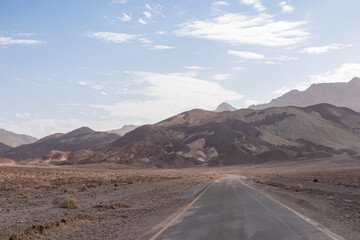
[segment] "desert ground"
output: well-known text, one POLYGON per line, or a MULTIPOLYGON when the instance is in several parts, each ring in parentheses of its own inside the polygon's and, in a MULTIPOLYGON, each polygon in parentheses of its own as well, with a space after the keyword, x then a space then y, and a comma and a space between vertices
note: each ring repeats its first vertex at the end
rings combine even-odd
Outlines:
POLYGON ((207 167, 180 169, 139 169, 116 165, 103 165, 100 170, 98 165, 74 166, 64 167, 0 165, 0 239, 139 239, 160 223, 165 221, 168 217, 184 208, 203 188, 216 179, 228 174, 241 175, 246 183, 334 232, 346 239, 357 239, 360 234, 360 159, 339 156, 335 158, 289 162, 273 162, 261 164, 211 168, 207 167), (302 191, 295 190, 297 184, 302 184, 302 191))

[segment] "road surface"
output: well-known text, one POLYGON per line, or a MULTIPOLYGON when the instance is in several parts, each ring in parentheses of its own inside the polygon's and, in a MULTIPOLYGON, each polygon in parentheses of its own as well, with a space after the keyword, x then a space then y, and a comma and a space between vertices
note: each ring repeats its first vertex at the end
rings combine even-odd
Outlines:
POLYGON ((269 198, 263 194, 253 189, 242 182, 239 176, 228 176, 217 180, 201 192, 196 199, 181 212, 168 220, 164 225, 153 230, 145 239, 157 240, 164 239, 183 240, 187 239, 196 240, 229 240, 233 239, 250 240, 302 240, 306 239, 313 240, 321 240, 340 239, 330 232, 310 222, 305 218, 295 213, 283 205, 269 198))

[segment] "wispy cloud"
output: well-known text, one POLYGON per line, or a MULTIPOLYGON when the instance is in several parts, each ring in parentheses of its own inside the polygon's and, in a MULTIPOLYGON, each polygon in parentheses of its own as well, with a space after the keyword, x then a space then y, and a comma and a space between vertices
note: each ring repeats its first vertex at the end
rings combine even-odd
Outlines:
POLYGON ((195 75, 187 73, 177 73, 163 74, 147 72, 127 72, 139 82, 147 84, 141 85, 137 92, 144 94, 142 99, 148 99, 142 101, 129 99, 112 105, 93 105, 93 107, 105 110, 108 113, 107 118, 128 118, 147 123, 152 123, 163 119, 175 114, 195 108, 213 109, 221 102, 241 99, 242 95, 231 90, 226 89, 216 82, 205 81, 196 77, 195 75), (140 87, 146 85, 147 87, 140 87))
POLYGON ((284 1, 283 1, 279 3, 280 8, 281 6, 282 12, 282 13, 286 13, 287 14, 292 13, 295 9, 294 7, 288 4, 284 1))
POLYGON ((117 4, 124 4, 128 1, 126 0, 111 0, 110 4, 109 2, 110 5, 117 4))
POLYGON ((136 38, 138 36, 134 35, 122 33, 106 32, 96 32, 94 33, 88 33, 87 36, 97 38, 97 39, 105 41, 105 42, 120 43, 128 42, 128 41, 136 38))
POLYGON ((212 1, 212 6, 226 6, 229 4, 227 2, 223 1, 214 1, 213 3, 212 1))
POLYGON ((263 5, 261 1, 262 0, 242 0, 241 3, 245 5, 252 5, 257 11, 262 12, 266 10, 266 9, 263 5))
POLYGON ((155 46, 150 46, 150 49, 155 50, 164 50, 171 49, 175 48, 173 46, 161 45, 153 45, 155 46))
POLYGON ((222 9, 223 7, 228 6, 228 3, 224 1, 215 1, 211 3, 211 7, 212 11, 216 14, 220 14, 224 12, 222 9))
POLYGON ((227 55, 232 55, 238 57, 240 57, 246 59, 255 59, 259 60, 260 59, 264 59, 265 57, 264 55, 252 52, 244 51, 229 50, 227 53, 229 54, 227 55))
POLYGON ((128 22, 132 20, 132 17, 129 15, 125 13, 123 13, 122 17, 119 17, 120 20, 126 22, 128 22))
POLYGON ((16 39, 9 37, 0 36, 0 45, 4 46, 15 45, 38 45, 45 44, 48 42, 38 40, 30 39, 16 39))
POLYGON ((159 4, 147 4, 149 3, 145 4, 145 8, 152 12, 152 13, 163 16, 162 12, 163 6, 159 4))
POLYGON ((229 13, 222 16, 215 18, 202 21, 194 21, 182 24, 180 29, 175 31, 176 35, 181 36, 213 40, 235 44, 249 44, 273 47, 282 46, 291 46, 302 42, 309 37, 310 34, 301 28, 306 22, 302 21, 295 22, 285 21, 275 21, 273 15, 261 14, 257 16, 248 16, 240 14, 235 14, 229 13))
POLYGON ((17 118, 27 118, 31 117, 31 114, 29 113, 21 113, 17 112, 16 115, 17 118))
POLYGON ((310 81, 308 82, 304 82, 297 85, 298 90, 303 90, 307 88, 309 86, 314 83, 318 83, 339 82, 346 82, 350 81, 353 77, 360 77, 360 64, 354 63, 346 63, 344 64, 343 64, 339 67, 333 70, 320 74, 310 75, 309 77, 310 81))
POLYGON ((138 22, 144 25, 148 23, 144 20, 145 19, 140 18, 139 17, 138 22))
POLYGON ((105 87, 104 86, 100 84, 97 84, 93 86, 90 88, 97 90, 101 90, 105 87))
POLYGON ((213 79, 218 81, 222 81, 226 80, 232 76, 232 74, 215 74, 213 77, 213 79))
POLYGON ((149 12, 145 11, 143 13, 146 18, 151 18, 152 16, 153 15, 149 12))
POLYGON ((238 57, 249 60, 262 60, 260 61, 255 61, 258 63, 274 64, 278 64, 289 61, 294 61, 298 60, 298 58, 289 56, 279 55, 271 57, 266 57, 262 54, 257 53, 253 52, 244 51, 228 50, 228 55, 232 55, 238 57))
POLYGON ((186 69, 191 70, 201 70, 208 69, 210 68, 199 66, 185 66, 186 69))
POLYGON ((86 86, 88 83, 85 81, 78 81, 78 85, 79 84, 83 86, 86 86))
POLYGON ((295 61, 299 59, 297 57, 293 57, 281 55, 278 55, 270 59, 280 61, 282 62, 287 61, 295 61))
POLYGON ((151 44, 151 41, 147 38, 142 37, 137 39, 139 40, 139 41, 144 44, 151 44))
MULTIPOLYGON (((99 92, 101 95, 105 96, 109 95, 104 91, 104 87, 105 88, 103 83, 99 83, 88 81, 78 81, 77 83, 82 86, 86 87, 90 89, 93 89, 99 92)), ((107 76, 111 76, 107 74, 109 73, 101 72, 96 72, 96 74, 103 75, 104 77, 105 73, 107 76)))
POLYGON ((104 18, 107 22, 108 24, 112 24, 111 25, 116 23, 120 21, 125 22, 130 22, 132 19, 131 15, 126 14, 128 13, 123 13, 122 16, 118 17, 114 17, 104 16, 104 18))
POLYGON ((302 53, 315 54, 327 53, 328 52, 331 50, 336 50, 343 49, 348 47, 352 47, 354 45, 350 44, 330 44, 332 45, 328 45, 317 47, 310 47, 301 49, 301 51, 302 53))
POLYGON ((122 33, 106 32, 96 32, 94 33, 86 33, 85 35, 88 37, 92 37, 101 40, 105 42, 114 43, 123 43, 128 42, 132 40, 136 40, 141 43, 143 44, 143 46, 151 50, 163 50, 172 49, 176 47, 165 45, 161 45, 153 44, 151 40, 147 38, 140 35, 135 35, 122 33))

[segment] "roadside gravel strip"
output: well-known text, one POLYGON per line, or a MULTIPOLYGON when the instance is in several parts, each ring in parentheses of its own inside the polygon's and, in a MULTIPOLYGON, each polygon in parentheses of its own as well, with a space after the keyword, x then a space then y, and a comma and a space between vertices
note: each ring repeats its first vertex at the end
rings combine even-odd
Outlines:
POLYGON ((167 217, 180 209, 191 201, 192 197, 202 185, 197 185, 209 181, 211 177, 204 174, 171 171, 163 172, 123 172, 108 171, 104 172, 80 171, 72 172, 60 170, 14 168, 6 170, 0 177, 7 177, 6 181, 0 182, 0 204, 1 208, 0 217, 0 240, 19 239, 69 239, 84 240, 107 239, 135 239, 151 229, 155 223, 164 221, 167 217), (68 197, 73 198, 78 205, 77 209, 61 208, 61 202, 68 197), (46 179, 52 179, 54 175, 58 176, 59 172, 64 178, 54 182, 47 180, 45 186, 37 182, 44 173, 46 179), (30 173, 37 178, 28 177, 26 181, 20 177, 30 173))

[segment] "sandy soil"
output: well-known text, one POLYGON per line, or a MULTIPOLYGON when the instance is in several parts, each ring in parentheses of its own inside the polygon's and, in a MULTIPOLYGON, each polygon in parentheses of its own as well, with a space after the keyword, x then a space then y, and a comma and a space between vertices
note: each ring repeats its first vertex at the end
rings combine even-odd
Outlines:
POLYGON ((193 171, 159 170, 124 170, 120 171, 79 169, 74 170, 54 168, 16 167, 0 167, 0 239, 135 239, 150 230, 152 226, 163 220, 190 200, 177 197, 186 190, 215 176, 209 173, 193 171), (78 205, 77 209, 62 208, 62 201, 68 197, 73 198, 78 205))
POLYGON ((207 182, 224 174, 233 174, 246 176, 246 182, 259 190, 321 224, 346 239, 352 240, 359 239, 360 233, 360 159, 339 158, 294 162, 290 163, 272 163, 215 168, 197 168, 177 170, 169 170, 149 169, 145 170, 133 169, 112 170, 113 166, 106 166, 101 170, 90 169, 92 166, 82 166, 75 169, 38 167, 0 166, 0 239, 137 239, 175 212, 182 208, 193 199, 192 195, 180 197, 185 191, 198 184, 207 182), (75 209, 62 208, 62 201, 68 197, 75 199, 79 208, 75 209), (300 192, 294 191, 296 184, 302 184, 304 189, 300 192))

